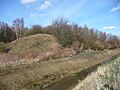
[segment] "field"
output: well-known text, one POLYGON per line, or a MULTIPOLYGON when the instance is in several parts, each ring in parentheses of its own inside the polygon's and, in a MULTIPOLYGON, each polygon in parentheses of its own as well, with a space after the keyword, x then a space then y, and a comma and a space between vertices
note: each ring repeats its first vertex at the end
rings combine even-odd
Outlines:
POLYGON ((3 65, 0 69, 0 84, 1 90, 16 90, 14 89, 21 90, 25 90, 29 89, 30 90, 37 89, 37 90, 41 88, 41 87, 45 87, 63 78, 72 74, 73 73, 78 72, 86 68, 91 66, 108 59, 109 57, 117 54, 118 52, 119 54, 119 50, 114 50, 108 51, 110 50, 106 50, 104 51, 93 51, 89 52, 87 51, 83 53, 76 55, 73 56, 56 59, 52 59, 45 61, 34 61, 34 60, 30 63, 25 63, 24 61, 19 62, 19 65, 16 61, 16 63, 9 63, 4 66, 3 65))

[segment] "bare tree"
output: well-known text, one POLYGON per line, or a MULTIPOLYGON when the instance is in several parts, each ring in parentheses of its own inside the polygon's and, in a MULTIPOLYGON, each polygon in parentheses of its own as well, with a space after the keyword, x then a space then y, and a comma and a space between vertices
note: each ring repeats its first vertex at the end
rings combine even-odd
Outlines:
POLYGON ((0 22, 0 42, 3 42, 7 43, 11 41, 15 40, 15 34, 13 30, 12 32, 12 30, 8 25, 8 24, 4 22, 0 22))
POLYGON ((4 35, 6 38, 6 32, 8 25, 7 23, 1 22, 0 24, 0 28, 4 28, 4 35))
POLYGON ((52 24, 51 28, 52 26, 51 33, 53 33, 53 36, 54 34, 57 38, 60 44, 61 44, 66 47, 66 46, 70 46, 73 42, 73 35, 71 25, 68 24, 68 20, 64 19, 66 18, 60 17, 58 18, 54 20, 53 20, 52 24))
POLYGON ((22 30, 24 26, 24 19, 22 18, 17 18, 19 19, 15 19, 13 22, 13 26, 16 34, 17 39, 20 39, 18 38, 22 37, 22 30))

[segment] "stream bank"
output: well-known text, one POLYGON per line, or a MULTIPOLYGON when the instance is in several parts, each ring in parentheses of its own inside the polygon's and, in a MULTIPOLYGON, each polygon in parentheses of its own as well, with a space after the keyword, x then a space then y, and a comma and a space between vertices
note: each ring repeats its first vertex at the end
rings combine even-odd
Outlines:
MULTIPOLYGON (((77 75, 76 73, 88 68, 89 67, 96 65, 99 63, 100 63, 107 60, 112 56, 116 55, 120 53, 120 50, 118 49, 114 50, 109 50, 99 51, 89 52, 81 53, 77 55, 71 57, 67 57, 56 59, 54 59, 46 61, 39 62, 34 62, 30 64, 26 64, 16 65, 16 66, 14 65, 5 67, 1 67, 0 70, 0 89, 3 90, 36 90, 40 90, 43 88, 48 87, 54 84, 54 83, 61 82, 61 80, 66 78, 70 76, 72 79, 73 77, 71 76, 75 76, 77 75)), ((68 79, 69 81, 69 78, 68 79)))
POLYGON ((79 72, 75 73, 71 76, 69 76, 55 83, 54 83, 51 85, 47 87, 42 89, 43 90, 68 90, 73 87, 77 84, 78 84, 80 80, 82 80, 89 74, 95 71, 98 67, 111 61, 115 59, 120 55, 118 54, 113 56, 112 56, 108 59, 100 63, 93 66, 87 68, 79 72))

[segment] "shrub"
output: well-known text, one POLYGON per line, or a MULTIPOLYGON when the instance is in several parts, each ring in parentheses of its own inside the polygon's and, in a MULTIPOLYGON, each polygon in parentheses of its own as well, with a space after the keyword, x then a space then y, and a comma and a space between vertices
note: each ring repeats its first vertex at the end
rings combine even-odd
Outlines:
POLYGON ((43 33, 42 26, 38 25, 33 25, 31 29, 29 31, 28 29, 25 36, 33 35, 43 33))
POLYGON ((0 43, 0 53, 4 53, 6 49, 6 47, 5 43, 1 42, 0 43))

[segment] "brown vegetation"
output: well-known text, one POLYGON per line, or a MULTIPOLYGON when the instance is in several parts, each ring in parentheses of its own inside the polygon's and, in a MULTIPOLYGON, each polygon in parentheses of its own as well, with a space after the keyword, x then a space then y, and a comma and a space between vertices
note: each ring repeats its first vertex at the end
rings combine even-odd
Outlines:
MULTIPOLYGON (((76 24, 68 24, 68 22, 65 18, 61 17, 53 21, 51 25, 44 27, 43 27, 39 25, 33 25, 32 28, 29 29, 24 27, 24 22, 23 18, 21 19, 19 18, 15 20, 14 19, 13 26, 11 29, 6 23, 0 23, 0 42, 4 42, 6 43, 18 38, 20 38, 31 35, 40 34, 48 34, 52 35, 57 39, 58 43, 64 47, 71 48, 72 48, 78 53, 83 51, 86 50, 90 49, 95 51, 97 50, 112 49, 119 48, 120 46, 120 39, 119 37, 114 35, 108 34, 104 32, 93 29, 88 28, 87 25, 84 25, 84 27, 79 26, 76 24)), ((31 43, 33 42, 31 39, 31 43)), ((20 41, 16 42, 19 43, 19 42, 20 41)))
POLYGON ((79 82, 80 83, 71 90, 119 90, 120 88, 120 71, 119 73, 120 67, 120 57, 110 63, 106 65, 99 67, 97 71, 92 73, 91 75, 87 76, 84 80, 79 82))
MULTIPOLYGON (((3 90, 8 90, 19 89, 17 90, 26 89, 32 90, 36 88, 37 88, 36 84, 40 86, 40 88, 43 84, 45 86, 50 84, 61 78, 70 74, 81 70, 85 68, 89 67, 107 59, 111 56, 116 54, 119 53, 119 50, 113 50, 115 51, 111 51, 95 52, 86 52, 82 54, 82 53, 78 55, 71 57, 62 58, 50 60, 42 62, 36 61, 35 59, 30 62, 25 61, 17 62, 0 63, 1 64, 0 71, 0 86, 2 89, 3 90), (52 78, 54 79, 51 79, 52 78)), ((5 56, 4 58, 6 58, 5 56)))
POLYGON ((32 35, 28 37, 21 38, 12 42, 8 44, 8 48, 10 48, 10 51, 8 52, 13 53, 11 52, 16 53, 22 53, 37 52, 42 52, 48 50, 46 51, 52 50, 56 48, 60 48, 61 47, 57 42, 56 38, 53 36, 45 34, 39 34, 35 35, 32 35))
POLYGON ((0 53, 6 52, 5 51, 6 47, 5 43, 1 42, 0 43, 0 53))
POLYGON ((108 51, 103 51, 106 49, 115 49, 120 47, 120 38, 117 36, 109 34, 93 29, 88 28, 86 25, 83 27, 79 26, 76 24, 68 24, 68 21, 63 18, 59 18, 53 21, 54 22, 50 25, 45 27, 43 27, 39 25, 33 25, 33 27, 29 29, 24 27, 24 22, 23 18, 21 19, 19 18, 15 20, 14 19, 13 26, 9 26, 5 23, 0 23, 0 89, 3 90, 13 90, 18 89, 16 90, 27 89, 35 89, 36 85, 36 83, 42 85, 48 83, 50 84, 56 81, 56 77, 61 78, 64 74, 67 75, 72 72, 76 70, 79 71, 84 68, 87 67, 94 65, 104 60, 105 60, 111 56, 119 53, 119 48, 118 50, 108 51), (54 80, 48 78, 55 76, 54 80), (76 54, 76 53, 79 55, 74 56, 72 56, 76 54), (98 52, 101 51, 103 52, 98 52))
MULTIPOLYGON (((9 48, 9 52, 7 53, 0 54, 0 61, 3 62, 7 62, 12 61, 19 62, 23 60, 27 60, 31 62, 34 60, 40 61, 44 61, 48 60, 62 57, 71 56, 75 54, 76 54, 75 51, 69 48, 65 48, 58 44, 57 39, 53 36, 46 34, 38 34, 36 35, 32 35, 27 37, 21 38, 12 42, 7 44, 7 48, 9 48)), ((1 42, 0 46, 1 44, 1 52, 5 52, 4 51, 6 48, 3 42, 2 44, 1 42)))

